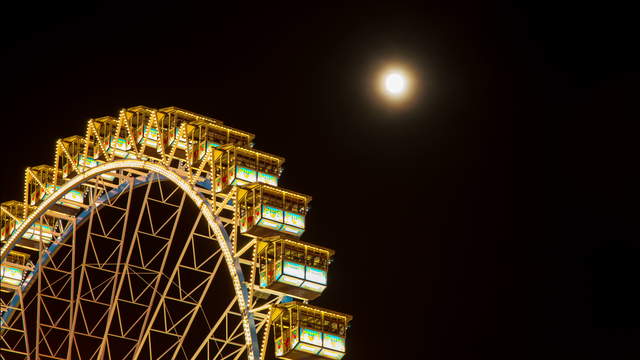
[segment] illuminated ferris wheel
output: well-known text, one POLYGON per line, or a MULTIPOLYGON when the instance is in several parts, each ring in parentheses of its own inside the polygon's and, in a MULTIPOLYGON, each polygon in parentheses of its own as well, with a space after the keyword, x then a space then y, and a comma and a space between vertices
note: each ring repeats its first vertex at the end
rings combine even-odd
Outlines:
POLYGON ((25 169, 24 200, 0 203, 1 248, 0 299, 0 357, 4 359, 264 359, 269 347, 279 359, 341 359, 345 353, 346 331, 352 316, 307 304, 321 294, 327 285, 327 273, 333 250, 301 241, 311 197, 278 187, 284 158, 253 149, 253 134, 229 127, 221 121, 173 107, 158 110, 140 106, 122 110, 117 118, 105 117, 88 120, 85 136, 72 136, 56 141, 54 165, 41 165, 25 169))

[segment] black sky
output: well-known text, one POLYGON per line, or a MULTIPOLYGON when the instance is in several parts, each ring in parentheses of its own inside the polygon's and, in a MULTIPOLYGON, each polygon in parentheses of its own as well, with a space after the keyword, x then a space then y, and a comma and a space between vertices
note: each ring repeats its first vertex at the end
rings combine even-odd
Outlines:
POLYGON ((3 162, 2 201, 21 198, 24 167, 52 162, 55 139, 83 132, 87 118, 116 114, 120 108, 141 105, 154 107, 177 106, 217 118, 229 125, 256 133, 256 148, 287 158, 282 186, 313 195, 310 228, 302 239, 334 248, 338 253, 330 274, 332 285, 316 303, 355 315, 348 342, 350 359, 637 358, 640 318, 635 291, 640 266, 636 211, 631 211, 637 141, 628 124, 637 118, 638 79, 637 31, 631 10, 615 6, 589 6, 583 3, 525 5, 460 3, 409 4, 396 1, 315 7, 278 3, 240 6, 149 3, 63 5, 3 5, 0 59, 2 70, 3 162), (371 82, 381 62, 402 61, 416 71, 421 86, 411 107, 393 110, 371 95, 371 82))

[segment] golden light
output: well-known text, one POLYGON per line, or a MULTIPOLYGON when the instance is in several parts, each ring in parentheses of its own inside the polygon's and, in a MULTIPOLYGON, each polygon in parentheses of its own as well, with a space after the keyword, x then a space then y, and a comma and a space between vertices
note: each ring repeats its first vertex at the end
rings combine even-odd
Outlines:
POLYGON ((378 79, 378 92, 384 97, 393 102, 403 102, 409 98, 412 92, 414 86, 410 72, 404 68, 397 66, 388 66, 380 72, 378 79))
POLYGON ((394 94, 399 94, 406 90, 406 82, 405 78, 401 74, 397 72, 386 74, 385 79, 385 88, 389 93, 394 94))

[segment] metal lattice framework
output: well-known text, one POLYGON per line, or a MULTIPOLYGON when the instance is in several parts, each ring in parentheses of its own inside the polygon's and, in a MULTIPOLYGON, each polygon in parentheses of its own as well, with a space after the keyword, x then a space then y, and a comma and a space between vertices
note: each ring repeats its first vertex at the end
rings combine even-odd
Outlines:
POLYGON ((176 108, 155 109, 137 107, 122 110, 118 118, 89 119, 85 136, 74 136, 57 141, 54 167, 43 165, 26 169, 25 201, 3 203, 0 213, 8 227, 3 234, 1 253, 2 264, 9 264, 16 249, 30 254, 32 260, 18 265, 24 275, 19 284, 3 283, 0 324, 0 351, 3 359, 264 359, 272 305, 280 303, 287 294, 259 287, 257 279, 256 262, 259 237, 240 232, 240 217, 237 202, 239 183, 222 190, 215 185, 217 167, 213 149, 229 143, 275 163, 279 169, 284 160, 252 149, 253 135, 224 125, 219 121, 176 108), (211 145, 205 141, 213 139, 218 143, 211 145))

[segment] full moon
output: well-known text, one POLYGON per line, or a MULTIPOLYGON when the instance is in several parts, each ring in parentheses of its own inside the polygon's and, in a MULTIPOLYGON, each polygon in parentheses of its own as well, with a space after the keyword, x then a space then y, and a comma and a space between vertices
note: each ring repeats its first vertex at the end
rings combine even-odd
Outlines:
POLYGON ((386 91, 390 93, 395 95, 400 94, 404 92, 406 87, 406 80, 404 76, 397 72, 393 72, 385 75, 385 87, 386 91))
POLYGON ((381 98, 386 101, 387 104, 392 106, 407 105, 413 96, 415 91, 416 83, 412 70, 405 65, 399 64, 388 64, 379 70, 375 79, 377 91, 381 98))

